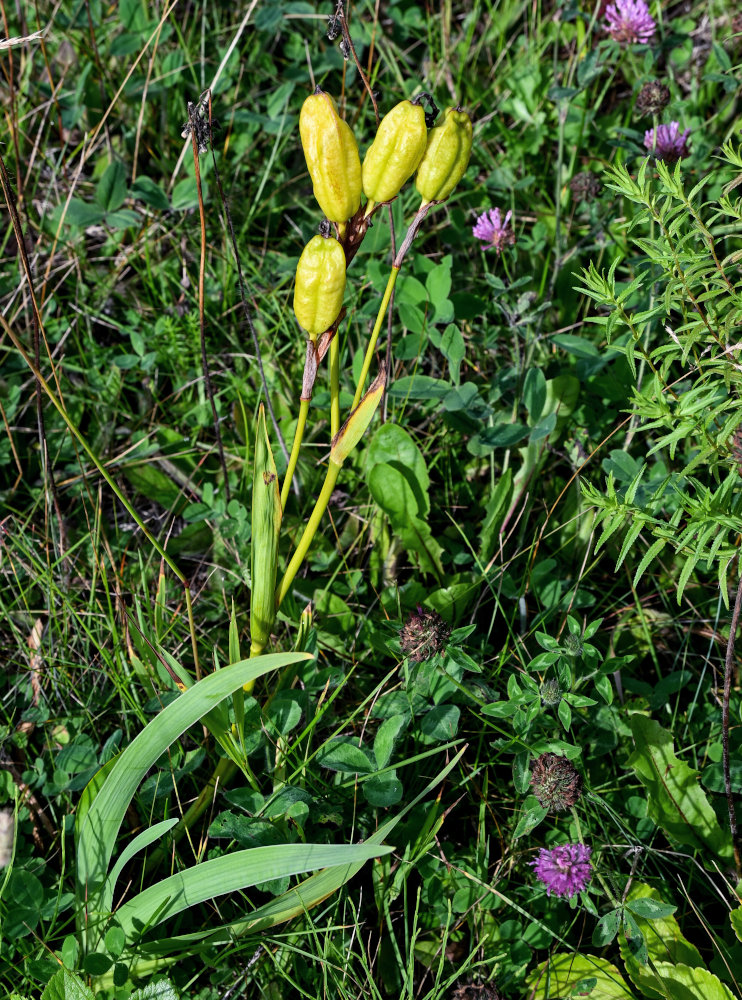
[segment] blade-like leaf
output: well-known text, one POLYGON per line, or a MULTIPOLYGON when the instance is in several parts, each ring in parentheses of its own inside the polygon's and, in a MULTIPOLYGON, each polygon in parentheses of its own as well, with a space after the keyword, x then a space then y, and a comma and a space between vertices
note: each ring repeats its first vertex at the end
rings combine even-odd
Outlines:
POLYGON ((99 900, 92 898, 100 889, 106 877, 116 837, 127 808, 138 786, 151 766, 179 736, 239 687, 269 671, 308 658, 308 654, 294 653, 280 653, 258 657, 229 666, 204 678, 163 709, 116 759, 88 810, 80 829, 77 850, 79 899, 87 899, 91 909, 98 909, 99 900))
POLYGON ((122 852, 115 864, 107 881, 102 897, 101 909, 105 912, 112 908, 113 897, 117 880, 126 863, 137 853, 164 836, 178 821, 178 817, 172 817, 146 829, 132 840, 122 852))
POLYGON ((278 476, 268 437, 263 404, 259 410, 256 435, 252 504, 250 629, 252 656, 257 655, 268 643, 276 614, 275 595, 278 547, 282 515, 278 476))
POLYGON ((330 461, 338 466, 342 465, 345 460, 358 444, 372 420, 377 409, 384 391, 386 380, 386 365, 382 362, 379 373, 357 406, 351 413, 334 438, 331 444, 330 461))
POLYGON ((353 845, 285 844, 261 847, 239 851, 207 861, 166 878, 135 896, 116 911, 116 921, 129 937, 144 926, 153 926, 191 906, 213 897, 249 887, 266 881, 321 868, 348 867, 391 852, 392 848, 375 844, 364 843, 353 845))

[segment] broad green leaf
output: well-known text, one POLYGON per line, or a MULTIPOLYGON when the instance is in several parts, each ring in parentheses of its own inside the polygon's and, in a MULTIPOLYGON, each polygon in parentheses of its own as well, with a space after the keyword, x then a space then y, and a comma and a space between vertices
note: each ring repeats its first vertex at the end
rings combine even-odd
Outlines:
POLYGON ((730 919, 734 932, 738 939, 742 942, 742 907, 738 907, 730 913, 730 919))
POLYGON ((704 852, 711 851, 725 859, 731 858, 733 854, 730 832, 722 829, 704 792, 698 783, 699 772, 691 768, 675 755, 672 736, 655 721, 635 713, 629 719, 636 748, 627 763, 634 771, 646 789, 648 796, 648 816, 674 841, 704 852))
POLYGON ((130 1000, 178 1000, 179 995, 170 981, 166 980, 160 980, 160 981, 148 984, 143 988, 135 990, 128 999, 130 1000))
POLYGON ((385 720, 378 729, 374 741, 374 752, 377 768, 381 770, 387 766, 391 758, 395 742, 407 725, 408 720, 406 715, 396 714, 385 720))
POLYGON ((395 466, 388 463, 379 463, 372 468, 368 476, 368 485, 374 500, 389 518, 392 529, 405 547, 413 556, 417 556, 421 569, 441 577, 443 571, 440 561, 441 548, 434 538, 427 523, 421 518, 416 493, 409 481, 408 477, 395 466))
MULTIPOLYGON (((702 964, 702 959, 696 947, 686 940, 675 917, 671 914, 653 919, 648 919, 637 914, 637 907, 641 910, 641 905, 653 902, 657 905, 664 905, 658 891, 641 882, 633 882, 627 901, 628 905, 636 915, 635 920, 644 936, 649 959, 654 963, 661 962, 683 963, 693 966, 702 964)), ((633 955, 622 934, 619 938, 620 952, 628 975, 632 982, 649 998, 659 998, 662 994, 658 992, 656 979, 647 965, 641 965, 633 955)))
POLYGON ((49 981, 41 996, 41 1000, 94 1000, 94 994, 77 976, 65 969, 60 969, 49 981))
POLYGON ((202 863, 168 877, 150 887, 122 905, 115 913, 116 921, 129 937, 145 926, 154 926, 189 907, 215 897, 277 879, 317 869, 353 865, 390 852, 393 848, 367 843, 354 845, 284 844, 234 852, 202 863))
POLYGON ((436 706, 423 716, 420 725, 421 731, 428 739, 441 742, 454 739, 457 733, 460 716, 460 710, 458 706, 450 704, 436 706))
POLYGON ((559 953, 537 967, 527 979, 527 984, 533 992, 528 993, 529 1000, 559 1000, 573 996, 575 985, 585 979, 595 980, 595 985, 589 994, 590 1000, 634 1000, 634 995, 630 992, 617 968, 604 959, 590 955, 581 955, 569 953, 559 953))
MULTIPOLYGON (((309 658, 308 654, 294 653, 281 653, 262 656, 234 664, 203 678, 163 709, 113 762, 81 825, 77 848, 79 898, 92 900, 93 894, 99 891, 106 877, 115 841, 127 808, 137 788, 149 769, 179 736, 246 682, 274 669, 309 658)), ((94 900, 92 910, 97 909, 94 900)))
POLYGON ((179 509, 179 502, 184 505, 182 488, 153 463, 145 461, 139 464, 132 464, 124 465, 122 469, 123 473, 132 486, 141 494, 165 507, 179 509))
POLYGON ((531 832, 541 823, 548 813, 548 809, 538 805, 534 805, 523 813, 520 818, 513 834, 514 841, 531 832))
POLYGON ((126 194, 126 169, 120 159, 108 164, 95 190, 95 199, 105 212, 114 212, 123 205, 126 194))
POLYGON ((658 901, 649 897, 640 898, 633 898, 626 902, 626 906, 634 915, 640 917, 653 921, 670 916, 677 910, 676 906, 658 901))
POLYGON ((602 948, 609 944, 617 936, 621 923, 621 909, 614 909, 603 916, 598 922, 592 934, 592 943, 596 946, 602 948))
POLYGON ((692 968, 684 964, 676 964, 661 962, 655 965, 656 975, 655 980, 662 992, 659 994, 669 1000, 735 1000, 734 996, 727 986, 722 983, 717 976, 703 968, 692 968))
POLYGON ((252 501, 250 631, 252 656, 259 654, 269 641, 276 614, 275 594, 279 539, 282 517, 280 490, 275 463, 269 441, 263 403, 259 407, 256 435, 252 501))
POLYGON ((378 429, 371 440, 365 454, 367 473, 377 464, 388 463, 405 475, 415 495, 418 512, 423 517, 429 513, 430 505, 428 495, 429 477, 424 457, 411 435, 398 424, 386 423, 378 429))
POLYGON ((363 782, 362 789, 365 798, 372 806, 380 808, 387 808, 398 803, 401 799, 403 794, 403 787, 394 769, 377 775, 373 775, 367 780, 363 782))
POLYGON ((365 749, 357 745, 357 741, 349 737, 340 737, 330 741, 321 748, 316 757, 317 763, 326 768, 346 773, 372 773, 376 770, 369 754, 365 749))

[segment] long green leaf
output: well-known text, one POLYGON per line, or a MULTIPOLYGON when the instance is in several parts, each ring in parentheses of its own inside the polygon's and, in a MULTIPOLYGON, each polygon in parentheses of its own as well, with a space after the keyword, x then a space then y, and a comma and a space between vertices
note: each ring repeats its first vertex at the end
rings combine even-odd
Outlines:
POLYGON ((100 908, 100 900, 94 897, 100 890, 106 877, 115 841, 127 808, 138 786, 151 766, 179 736, 239 687, 269 671, 308 658, 308 653, 278 653, 241 661, 203 678, 160 712, 116 759, 88 810, 80 830, 77 849, 78 898, 87 900, 92 911, 100 908))
POLYGON ((102 897, 101 909, 105 912, 112 908, 113 897, 117 880, 126 863, 137 853, 161 838, 179 822, 177 816, 158 823, 146 829, 132 840, 121 853, 109 875, 102 897))
POLYGON ((256 434, 255 455, 252 502, 250 631, 252 655, 257 655, 268 643, 276 615, 275 594, 279 539, 282 517, 279 483, 267 431, 264 408, 262 403, 259 410, 256 434))
POLYGON ((731 859, 733 852, 730 832, 722 829, 714 811, 698 781, 698 771, 692 769, 675 755, 672 735, 655 721, 635 713, 629 720, 636 747, 628 762, 648 792, 648 815, 673 841, 697 849, 707 855, 709 850, 722 858, 731 859))
POLYGON ((259 883, 321 868, 348 867, 391 852, 393 848, 374 844, 364 843, 353 845, 292 844, 274 845, 239 851, 210 860, 170 876, 140 893, 117 910, 115 916, 118 923, 130 938, 138 927, 153 926, 191 906, 211 898, 255 885, 259 883))

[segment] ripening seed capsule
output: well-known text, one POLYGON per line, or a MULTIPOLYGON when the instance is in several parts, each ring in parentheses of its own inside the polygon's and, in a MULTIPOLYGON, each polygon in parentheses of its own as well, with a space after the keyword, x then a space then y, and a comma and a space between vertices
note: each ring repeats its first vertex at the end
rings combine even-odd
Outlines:
POLYGON ((363 190, 368 200, 367 215, 377 203, 387 202, 396 197, 403 186, 416 170, 425 151, 427 140, 427 131, 424 108, 405 99, 391 109, 380 123, 375 137, 364 158, 362 169, 363 190))
POLYGON ((312 183, 315 197, 322 211, 329 221, 342 225, 355 214, 360 204, 361 192, 361 169, 358 148, 354 135, 347 123, 339 117, 335 103, 330 95, 319 90, 306 99, 301 109, 299 122, 301 142, 312 183))
POLYGON ((304 249, 297 265, 293 307, 299 324, 313 339, 330 328, 339 315, 342 305, 346 279, 346 266, 345 255, 341 245, 334 237, 324 237, 317 235, 311 239, 304 249))
POLYGON ((416 187, 425 203, 447 199, 463 176, 468 166, 472 144, 472 123, 468 114, 458 108, 448 108, 445 114, 444 122, 430 132, 425 153, 419 165, 416 181, 416 187))

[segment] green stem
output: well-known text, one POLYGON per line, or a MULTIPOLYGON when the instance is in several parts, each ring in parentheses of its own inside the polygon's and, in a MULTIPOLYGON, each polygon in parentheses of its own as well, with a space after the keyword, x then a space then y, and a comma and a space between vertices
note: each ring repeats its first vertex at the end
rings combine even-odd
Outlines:
POLYGON ((330 413, 331 439, 334 439, 340 428, 339 372, 339 346, 338 333, 337 330, 330 344, 330 390, 331 394, 330 413))
POLYGON ((324 484, 300 541, 287 568, 276 595, 276 610, 280 607, 306 555, 326 509, 337 481, 341 466, 330 460, 324 484))
POLYGON ((399 272, 399 267, 395 264, 392 268, 366 351, 361 372, 356 389, 351 409, 354 410, 359 404, 381 329, 389 303, 399 272))
POLYGON ((302 398, 300 401, 300 408, 290 456, 281 492, 281 507, 283 511, 286 505, 298 459, 301 445, 305 429, 307 417, 311 400, 302 398))
MULTIPOLYGON (((617 909, 621 907, 621 903, 617 899, 607 882, 596 867, 593 868, 593 873, 600 884, 613 907, 617 909)), ((572 817, 576 826, 578 839, 579 843, 584 844, 579 818, 575 808, 571 806, 570 810, 572 817)))
POLYGON ((28 355, 20 342, 4 318, 0 315, 0 324, 32 372, 43 390, 60 415, 68 430, 78 442, 97 470, 147 539, 184 587, 186 605, 197 679, 200 674, 199 662, 197 652, 197 640, 190 593, 187 578, 164 548, 152 534, 117 485, 69 417, 63 405, 57 398, 39 370, 28 355))

